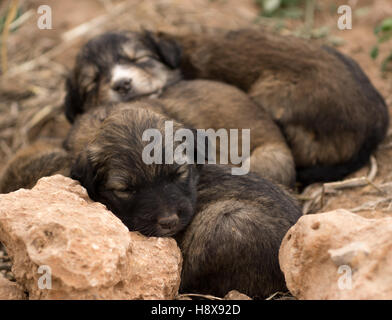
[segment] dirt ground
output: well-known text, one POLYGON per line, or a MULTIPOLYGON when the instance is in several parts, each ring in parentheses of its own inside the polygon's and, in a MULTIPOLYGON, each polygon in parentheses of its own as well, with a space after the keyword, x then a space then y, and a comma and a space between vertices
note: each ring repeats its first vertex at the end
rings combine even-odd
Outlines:
MULTIPOLYGON (((62 113, 64 92, 64 76, 72 66, 76 54, 81 45, 89 38, 106 30, 137 29, 143 28, 181 33, 189 31, 196 32, 213 32, 218 29, 234 29, 245 27, 269 26, 272 31, 284 34, 298 34, 304 25, 303 19, 278 19, 261 17, 260 9, 255 0, 85 0, 48 0, 44 2, 52 8, 52 30, 40 30, 37 26, 38 13, 37 9, 41 2, 37 0, 20 1, 23 23, 10 34, 7 43, 8 58, 7 71, 0 74, 0 169, 18 148, 42 136, 64 137, 69 127, 62 113)), ((392 40, 380 46, 380 57, 374 60, 370 57, 370 51, 377 40, 374 34, 374 27, 384 19, 392 16, 392 0, 318 0, 313 27, 315 40, 334 45, 339 45, 338 49, 352 57, 358 62, 387 101, 390 111, 392 110, 392 72, 383 74, 380 67, 382 60, 392 51, 392 40), (353 12, 353 29, 341 31, 337 27, 337 7, 343 4, 351 5, 353 12)), ((376 175, 372 183, 367 183, 362 187, 353 187, 321 194, 322 186, 314 184, 301 195, 308 212, 326 211, 341 208, 351 209, 366 217, 378 217, 392 214, 392 130, 375 155, 373 170, 377 167, 376 175)), ((349 178, 368 176, 369 166, 354 174, 349 178)), ((0 17, 4 15, 7 7, 11 1, 0 1, 0 17)))

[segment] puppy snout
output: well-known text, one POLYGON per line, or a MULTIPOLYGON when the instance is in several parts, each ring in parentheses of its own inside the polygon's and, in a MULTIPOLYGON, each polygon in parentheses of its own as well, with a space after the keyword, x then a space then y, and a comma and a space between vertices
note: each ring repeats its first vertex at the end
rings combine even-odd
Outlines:
POLYGON ((128 78, 123 78, 114 82, 112 86, 112 89, 118 92, 122 93, 126 93, 130 91, 132 87, 131 82, 132 84, 132 79, 128 78))
POLYGON ((175 214, 168 216, 159 218, 158 220, 158 224, 164 229, 170 229, 168 230, 174 229, 177 225, 179 221, 179 218, 177 214, 175 214))

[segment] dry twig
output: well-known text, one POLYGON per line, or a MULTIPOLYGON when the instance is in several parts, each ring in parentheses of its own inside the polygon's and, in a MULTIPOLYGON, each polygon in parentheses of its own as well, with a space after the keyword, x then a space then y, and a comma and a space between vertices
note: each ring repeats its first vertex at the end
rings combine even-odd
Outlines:
POLYGON ((24 13, 10 24, 10 30, 13 30, 19 27, 24 23, 30 19, 34 14, 34 10, 32 9, 31 9, 24 13))
POLYGON ((350 209, 350 211, 355 213, 357 212, 369 210, 374 210, 378 207, 377 206, 383 203, 390 202, 386 211, 390 211, 391 207, 392 199, 392 197, 388 197, 386 198, 382 198, 374 201, 370 201, 365 203, 360 206, 350 209))
POLYGON ((312 32, 312 31, 314 24, 315 5, 315 1, 313 0, 308 0, 306 1, 305 14, 305 31, 309 36, 312 32))
POLYGON ((371 156, 370 161, 370 169, 369 173, 367 177, 362 177, 349 179, 341 181, 336 182, 326 183, 324 185, 325 193, 328 193, 332 191, 335 191, 348 188, 358 187, 362 187, 370 184, 371 185, 376 188, 380 191, 380 189, 378 188, 372 183, 377 173, 378 169, 377 162, 374 156, 371 156))
POLYGON ((7 49, 7 44, 10 28, 10 26, 16 15, 19 4, 19 0, 12 0, 9 11, 6 18, 2 34, 1 56, 1 61, 2 73, 3 75, 7 73, 8 64, 7 49))
POLYGON ((385 192, 378 187, 373 183, 378 171, 378 167, 376 159, 374 156, 371 156, 370 161, 370 169, 367 177, 363 177, 348 179, 341 181, 325 183, 312 192, 310 196, 310 200, 305 201, 303 208, 303 214, 307 214, 313 210, 317 205, 321 210, 324 205, 324 200, 325 194, 331 194, 335 193, 340 190, 350 188, 363 187, 367 185, 371 185, 373 187, 379 192, 385 194, 385 192))
POLYGON ((24 143, 33 141, 37 137, 39 130, 46 122, 54 117, 60 113, 60 111, 63 107, 63 103, 62 99, 56 104, 51 104, 44 107, 37 112, 33 117, 25 126, 22 131, 23 138, 22 140, 24 143))
POLYGON ((288 294, 289 293, 279 292, 280 291, 276 292, 264 300, 271 300, 278 295, 280 295, 284 296, 288 294))
POLYGON ((62 40, 60 44, 52 49, 46 52, 38 57, 24 63, 15 67, 8 72, 9 75, 15 75, 19 74, 23 72, 31 71, 39 65, 47 63, 52 59, 58 55, 63 53, 67 49, 78 39, 81 37, 91 33, 91 32, 112 19, 117 15, 123 13, 126 8, 131 5, 127 2, 123 2, 113 7, 108 11, 108 13, 97 17, 70 30, 66 32, 61 36, 62 40))
POLYGON ((177 296, 177 299, 182 298, 193 298, 191 297, 199 298, 203 298, 209 300, 217 300, 222 301, 225 299, 217 297, 211 295, 195 294, 181 294, 177 296))

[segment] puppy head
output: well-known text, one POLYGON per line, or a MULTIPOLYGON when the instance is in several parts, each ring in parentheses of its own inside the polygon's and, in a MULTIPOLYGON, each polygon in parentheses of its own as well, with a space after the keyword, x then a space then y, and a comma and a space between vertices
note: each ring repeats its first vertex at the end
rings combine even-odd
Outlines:
MULTIPOLYGON (((84 150, 80 154, 71 171, 71 177, 80 181, 87 190, 91 198, 104 204, 123 221, 130 230, 138 231, 148 236, 171 236, 182 230, 191 220, 195 211, 196 195, 196 187, 199 175, 197 166, 192 164, 146 164, 142 157, 143 150, 149 142, 142 140, 143 132, 147 129, 156 128, 162 133, 163 148, 162 152, 165 153, 165 145, 164 118, 151 111, 146 110, 141 107, 124 107, 120 105, 103 121, 100 128, 84 150)), ((181 127, 176 124, 174 129, 181 127)))
POLYGON ((109 102, 122 102, 129 101, 142 96, 157 94, 164 88, 180 79, 180 72, 178 68, 180 63, 181 53, 179 46, 173 41, 161 35, 147 32, 120 32, 106 33, 90 40, 81 50, 77 57, 75 67, 66 80, 66 88, 67 94, 65 99, 66 115, 69 121, 73 122, 77 115, 99 104, 109 102))

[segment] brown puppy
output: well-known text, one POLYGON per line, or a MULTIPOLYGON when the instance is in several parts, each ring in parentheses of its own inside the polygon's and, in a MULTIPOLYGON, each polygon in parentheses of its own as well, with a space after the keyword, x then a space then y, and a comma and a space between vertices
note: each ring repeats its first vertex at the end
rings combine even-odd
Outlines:
MULTIPOLYGON (((164 129, 167 118, 151 110, 160 110, 162 105, 159 101, 145 101, 100 108, 91 111, 78 118, 65 144, 74 159, 71 176, 79 180, 87 190, 91 198, 105 204, 132 230, 137 230, 146 235, 163 236, 175 236, 182 250, 184 259, 181 292, 202 292, 222 296, 230 290, 236 289, 252 296, 264 297, 276 291, 285 289, 285 282, 278 263, 278 251, 283 236, 301 215, 301 211, 290 195, 271 183, 253 174, 232 176, 230 167, 211 165, 198 166, 193 164, 147 164, 141 159, 146 143, 142 137, 147 129, 157 128, 162 135, 162 148, 167 149, 164 129)), ((175 123, 176 130, 182 126, 175 123)))
MULTIPOLYGON (((275 182, 288 186, 293 186, 295 179, 294 162, 290 151, 279 129, 267 113, 252 102, 245 93, 230 85, 207 80, 181 81, 179 71, 176 67, 180 62, 180 54, 174 41, 159 41, 150 33, 125 32, 104 34, 93 39, 84 46, 79 55, 74 69, 67 82, 66 112, 69 120, 73 121, 77 115, 91 108, 99 102, 110 102, 127 101, 153 93, 155 97, 159 92, 163 103, 163 113, 183 123, 187 126, 200 129, 250 129, 250 158, 246 159, 252 171, 275 182), (152 89, 152 84, 160 83, 152 89)), ((240 132, 239 137, 240 149, 242 144, 242 136, 240 132)), ((229 154, 229 149, 225 148, 224 153, 229 154)), ((220 150, 218 145, 218 155, 220 150)))
MULTIPOLYGON (((143 150, 147 150, 148 141, 143 141, 144 133, 147 129, 153 129, 158 131, 164 144, 159 146, 161 155, 165 155, 165 150, 169 150, 170 146, 166 141, 165 129, 168 119, 149 110, 161 105, 157 102, 146 103, 142 102, 97 108, 79 118, 72 129, 65 143, 65 147, 73 158, 71 177, 80 181, 87 190, 91 198, 104 204, 115 214, 132 230, 139 231, 148 236, 171 236, 181 230, 188 225, 193 215, 196 202, 196 187, 199 175, 195 164, 178 164, 174 162, 170 164, 165 164, 165 159, 160 158, 160 163, 148 162, 144 157, 143 150)), ((174 131, 183 127, 178 124, 174 123, 174 131)), ((181 143, 173 142, 173 150, 181 143)))
POLYGON ((78 115, 100 104, 111 102, 123 102, 146 96, 158 95, 165 88, 180 80, 181 76, 178 67, 180 60, 180 50, 174 42, 169 40, 160 42, 156 42, 149 34, 143 34, 135 32, 113 32, 103 34, 92 39, 86 43, 78 54, 74 68, 68 77, 66 83, 67 94, 65 99, 66 115, 71 124, 78 115))
MULTIPOLYGON (((182 81, 166 89, 162 94, 160 99, 163 103, 163 113, 179 121, 187 126, 195 128, 212 128, 217 132, 222 128, 233 129, 237 128, 244 129, 250 129, 250 158, 246 159, 250 164, 250 170, 258 174, 262 177, 287 186, 293 186, 295 181, 295 173, 292 155, 279 129, 264 110, 257 108, 251 100, 241 91, 231 86, 214 81, 198 80, 182 81)), ((243 141, 242 132, 238 132, 238 138, 239 150, 241 150, 243 141)), ((220 144, 217 144, 217 163, 222 163, 220 157, 220 144)), ((230 147, 222 146, 224 153, 229 153, 230 147)))
POLYGON ((164 34, 155 35, 156 41, 176 41, 182 50, 183 55, 181 69, 187 79, 200 78, 219 80, 236 86, 247 92, 258 105, 263 107, 280 126, 292 150, 297 169, 297 179, 306 184, 318 181, 328 181, 340 179, 364 165, 385 136, 389 121, 386 103, 356 62, 332 48, 318 45, 302 39, 274 34, 264 30, 240 30, 216 35, 188 34, 184 36, 176 36, 164 34))
POLYGON ((69 175, 70 159, 67 152, 61 148, 61 140, 53 139, 41 139, 30 145, 19 150, 7 163, 0 177, 0 193, 8 193, 23 188, 32 188, 41 177, 57 174, 69 175))
POLYGON ((215 165, 204 165, 200 174, 200 179, 198 185, 196 214, 188 228, 181 234, 176 237, 182 251, 184 259, 180 291, 210 294, 221 296, 234 289, 253 297, 264 298, 275 292, 287 290, 282 272, 280 270, 277 256, 282 239, 288 230, 301 217, 301 212, 298 206, 288 193, 269 182, 251 173, 244 176, 232 176, 228 167, 215 165))
MULTIPOLYGON (((281 241, 286 232, 297 220, 301 214, 297 205, 287 193, 265 180, 252 174, 245 176, 231 176, 229 167, 210 165, 205 165, 200 173, 200 178, 197 188, 198 200, 195 209, 195 216, 186 229, 180 228, 177 235, 172 233, 177 231, 169 231, 171 225, 176 223, 177 218, 161 217, 162 210, 167 208, 164 201, 151 212, 149 207, 138 212, 147 214, 131 224, 132 217, 119 216, 129 227, 148 235, 174 236, 181 248, 184 257, 180 292, 204 293, 222 296, 229 291, 235 289, 254 297, 265 297, 276 291, 286 290, 284 278, 279 268, 277 255, 281 241), (155 214, 161 225, 158 229, 141 222, 146 218, 149 222, 155 214)), ((26 166, 19 168, 21 184, 13 189, 21 187, 32 187, 40 177, 57 173, 68 175, 62 171, 46 171, 45 167, 55 164, 67 169, 69 165, 69 159, 57 157, 56 150, 46 145, 45 157, 31 158, 26 166), (38 170, 34 177, 25 174, 31 170, 38 170), (28 180, 32 183, 27 186, 28 180)), ((126 197, 127 191, 108 191, 120 197, 126 197)), ((158 194, 147 194, 146 200, 156 199, 158 194)), ((89 187, 88 181, 84 181, 84 186, 89 187)), ((129 216, 133 215, 133 211, 128 211, 129 216)))

